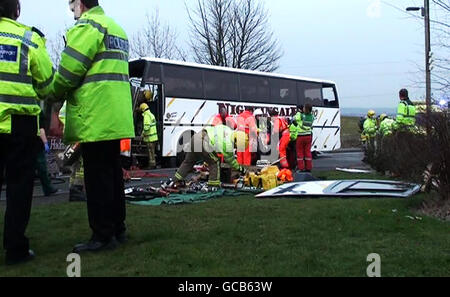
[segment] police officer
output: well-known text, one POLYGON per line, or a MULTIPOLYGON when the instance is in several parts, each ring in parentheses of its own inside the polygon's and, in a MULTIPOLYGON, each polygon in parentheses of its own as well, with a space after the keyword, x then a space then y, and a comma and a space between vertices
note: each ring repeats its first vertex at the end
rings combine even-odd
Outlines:
POLYGON ((149 169, 156 169, 156 161, 155 152, 158 141, 157 126, 155 116, 151 112, 148 105, 145 103, 140 104, 140 109, 142 113, 143 119, 143 140, 146 144, 147 142, 149 161, 149 169))
POLYGON ((0 0, 0 142, 0 190, 4 176, 6 183, 6 196, 7 202, 3 238, 3 242, 6 253, 6 265, 12 265, 31 260, 35 255, 29 248, 29 241, 25 233, 30 217, 33 189, 34 169, 37 152, 36 141, 38 135, 38 116, 41 110, 37 99, 43 99, 48 95, 50 90, 49 86, 53 77, 53 67, 46 49, 44 35, 35 29, 16 22, 20 14, 20 2, 16 0, 0 0))
POLYGON ((400 89, 399 94, 400 102, 398 106, 396 119, 395 126, 396 129, 406 128, 412 130, 416 123, 416 109, 413 103, 409 100, 408 90, 404 89, 400 89))
POLYGON ((66 123, 64 137, 65 143, 81 143, 83 161, 89 223, 92 230, 92 238, 86 243, 76 245, 73 250, 76 253, 87 251, 100 251, 117 247, 118 242, 122 243, 126 241, 126 230, 125 221, 126 215, 123 178, 120 151, 120 140, 134 138, 133 113, 128 64, 129 44, 126 33, 116 22, 107 16, 96 0, 70 0, 70 7, 78 21, 67 33, 67 45, 62 54, 59 69, 55 76, 52 89, 55 100, 67 100, 66 123))

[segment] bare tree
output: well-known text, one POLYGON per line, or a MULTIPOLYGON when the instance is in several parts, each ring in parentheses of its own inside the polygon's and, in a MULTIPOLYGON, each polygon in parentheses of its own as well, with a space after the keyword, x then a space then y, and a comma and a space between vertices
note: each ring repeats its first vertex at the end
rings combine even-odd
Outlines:
POLYGON ((131 38, 131 57, 136 58, 149 56, 157 58, 176 59, 186 60, 186 55, 182 48, 177 43, 178 33, 168 24, 162 24, 159 14, 159 10, 157 7, 151 16, 147 14, 145 26, 131 38))
POLYGON ((60 63, 61 55, 63 51, 65 48, 65 40, 64 42, 65 35, 65 31, 68 31, 66 30, 61 30, 47 41, 47 49, 55 68, 57 69, 60 63))
POLYGON ((432 29, 434 37, 433 45, 434 49, 434 68, 432 72, 432 77, 435 89, 439 92, 445 94, 450 94, 450 1, 440 0, 432 0, 435 7, 434 12, 435 16, 432 22, 432 29))
MULTIPOLYGON (((433 61, 431 74, 432 82, 432 89, 433 93, 432 97, 436 100, 441 95, 450 93, 450 19, 450 0, 431 0, 432 12, 430 21, 432 38, 432 43, 433 61)), ((415 63, 418 69, 417 73, 411 79, 411 87, 419 89, 425 89, 425 80, 424 76, 425 68, 421 63, 415 63)), ((398 7, 393 4, 386 1, 382 2, 389 6, 390 6, 399 11, 415 19, 423 26, 423 18, 418 15, 418 14, 406 12, 404 8, 398 7)))
POLYGON ((195 61, 199 63, 270 72, 279 68, 278 62, 282 55, 281 49, 270 28, 269 23, 268 13, 263 4, 258 0, 198 0, 196 7, 192 12, 186 5, 191 25, 191 46, 195 61))

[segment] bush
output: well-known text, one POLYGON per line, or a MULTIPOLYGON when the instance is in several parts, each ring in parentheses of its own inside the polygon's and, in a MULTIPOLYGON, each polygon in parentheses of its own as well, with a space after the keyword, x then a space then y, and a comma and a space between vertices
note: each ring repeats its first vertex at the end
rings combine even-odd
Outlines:
POLYGON ((428 138, 425 132, 426 128, 422 126, 417 129, 423 133, 417 132, 414 133, 408 130, 396 130, 393 135, 386 137, 378 136, 376 141, 374 150, 366 150, 368 163, 375 169, 380 172, 389 172, 396 176, 408 181, 419 183, 423 183, 426 190, 436 189, 439 193, 442 200, 450 200, 450 116, 446 113, 433 113, 429 120, 432 127, 432 133, 428 138))

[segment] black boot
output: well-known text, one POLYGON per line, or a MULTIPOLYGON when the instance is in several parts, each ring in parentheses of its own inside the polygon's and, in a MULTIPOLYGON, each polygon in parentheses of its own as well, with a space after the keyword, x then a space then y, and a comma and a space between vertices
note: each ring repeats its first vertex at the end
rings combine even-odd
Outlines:
POLYGON ((5 264, 9 266, 10 265, 15 265, 25 263, 30 261, 34 259, 35 255, 33 251, 31 250, 29 250, 27 254, 20 257, 14 256, 6 255, 5 264))
POLYGON ((72 202, 83 202, 87 201, 87 199, 85 194, 83 191, 83 186, 75 185, 70 188, 69 197, 69 201, 72 202))
POLYGON ((98 252, 110 250, 113 250, 118 247, 119 244, 115 238, 116 237, 112 237, 111 239, 104 241, 99 241, 92 239, 88 242, 87 243, 77 244, 73 249, 73 253, 92 252, 98 252))

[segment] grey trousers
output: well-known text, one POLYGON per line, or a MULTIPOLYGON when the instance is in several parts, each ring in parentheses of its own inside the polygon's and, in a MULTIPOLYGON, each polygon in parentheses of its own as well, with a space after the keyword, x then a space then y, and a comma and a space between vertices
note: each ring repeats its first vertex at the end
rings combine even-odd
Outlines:
POLYGON ((208 185, 218 187, 220 186, 220 161, 210 143, 210 141, 206 131, 202 131, 192 136, 190 142, 185 148, 186 157, 181 165, 175 175, 175 180, 180 181, 185 180, 189 173, 192 172, 194 166, 197 162, 202 161, 206 162, 208 166, 209 172, 209 180, 208 185))

